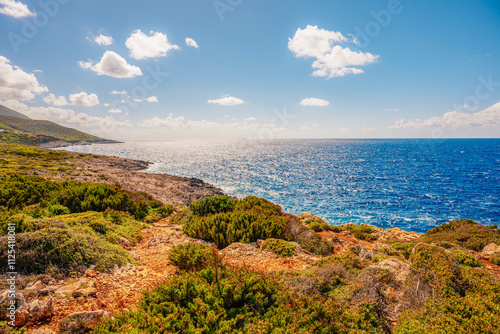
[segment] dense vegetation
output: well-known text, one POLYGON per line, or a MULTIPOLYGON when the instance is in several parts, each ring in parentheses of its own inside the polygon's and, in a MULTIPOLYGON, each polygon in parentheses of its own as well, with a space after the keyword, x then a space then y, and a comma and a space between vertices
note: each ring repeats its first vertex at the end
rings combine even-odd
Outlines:
POLYGON ((169 254, 169 259, 171 263, 179 267, 179 269, 187 271, 200 270, 204 268, 204 267, 217 265, 222 261, 218 255, 216 250, 206 245, 200 244, 182 244, 173 247, 169 254))
POLYGON ((172 278, 166 283, 145 294, 137 312, 126 312, 115 315, 114 319, 102 322, 94 328, 93 333, 118 333, 129 332, 133 329, 133 333, 355 333, 381 333, 388 332, 388 328, 376 305, 372 303, 361 303, 357 305, 351 305, 344 300, 333 299, 317 294, 301 294, 294 291, 286 284, 278 278, 245 270, 227 268, 223 266, 211 266, 196 272, 186 272, 172 278))
POLYGON ((102 141, 104 139, 73 129, 64 127, 49 121, 39 120, 34 120, 17 117, 0 115, 0 123, 10 128, 23 133, 34 134, 57 138, 59 140, 63 140, 69 142, 87 141, 92 142, 102 141))
POLYGON ((223 196, 211 197, 193 203, 173 220, 183 226, 183 231, 190 236, 215 243, 219 248, 223 248, 235 242, 249 243, 271 238, 298 242, 301 247, 316 254, 327 255, 333 253, 333 244, 324 241, 317 235, 305 227, 292 216, 283 213, 279 206, 264 199, 251 196, 241 199, 236 199, 223 196))
POLYGON ((110 185, 81 182, 56 182, 46 180, 40 177, 15 174, 7 174, 0 177, 0 261, 7 263, 7 247, 6 236, 9 224, 15 224, 17 249, 16 268, 19 273, 28 274, 48 273, 57 276, 63 276, 75 271, 83 270, 91 265, 95 265, 100 270, 105 270, 117 265, 122 265, 133 261, 129 254, 117 244, 134 244, 142 238, 141 231, 144 225, 138 221, 155 221, 167 216, 173 212, 173 208, 152 199, 149 194, 125 192, 119 185, 110 185))

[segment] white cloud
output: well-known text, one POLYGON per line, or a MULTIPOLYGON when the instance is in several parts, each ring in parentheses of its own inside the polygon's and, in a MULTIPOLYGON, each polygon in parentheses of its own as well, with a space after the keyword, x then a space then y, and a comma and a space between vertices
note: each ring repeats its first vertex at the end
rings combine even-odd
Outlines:
POLYGON ((152 96, 147 98, 146 97, 145 101, 151 103, 157 103, 159 102, 156 96, 152 96))
POLYGON ((68 109, 52 107, 32 107, 15 100, 4 100, 2 104, 27 116, 33 119, 44 120, 48 120, 66 126, 87 129, 94 129, 98 132, 106 132, 105 130, 113 129, 117 127, 130 127, 132 124, 127 120, 123 121, 115 120, 112 116, 102 117, 91 116, 84 113, 76 113, 72 110, 68 109))
POLYGON ((199 47, 197 43, 194 39, 190 38, 186 38, 185 41, 186 45, 192 47, 196 48, 198 49, 199 47))
POLYGON ((247 117, 249 118, 245 118, 244 121, 248 122, 249 121, 256 121, 256 118, 254 117, 247 117))
POLYGON ((85 92, 81 92, 76 94, 71 94, 69 97, 70 102, 71 100, 72 105, 79 106, 89 106, 87 107, 99 105, 98 95, 94 94, 88 94, 85 92))
POLYGON ((179 46, 172 44, 168 40, 167 35, 162 33, 158 32, 151 31, 149 36, 145 34, 140 30, 135 30, 131 35, 126 41, 125 45, 130 51, 130 56, 135 59, 141 59, 152 58, 165 57, 170 50, 180 50, 179 46))
POLYGON ((115 113, 117 114, 122 113, 122 110, 118 109, 111 109, 107 111, 110 113, 115 113))
POLYGON ((101 35, 98 36, 94 38, 94 41, 99 45, 103 46, 107 46, 112 45, 114 41, 112 37, 110 36, 106 36, 101 34, 101 35))
POLYGON ((99 75, 105 75, 117 78, 131 78, 137 76, 141 76, 142 72, 139 67, 128 64, 126 60, 122 57, 116 53, 112 51, 106 51, 100 61, 94 65, 92 61, 86 61, 88 62, 81 61, 78 63, 81 68, 85 69, 89 69, 95 72, 99 75))
POLYGON ((108 103, 104 103, 103 105, 104 107, 108 107, 111 105, 108 103))
POLYGON ((500 126, 500 102, 484 110, 474 113, 466 113, 454 111, 444 113, 443 116, 434 117, 424 120, 418 119, 405 122, 403 118, 394 125, 388 127, 391 128, 445 128, 468 127, 496 127, 500 126))
POLYGON ((125 90, 119 91, 114 90, 108 94, 117 95, 126 95, 127 93, 127 91, 125 90))
POLYGON ((323 107, 330 105, 330 102, 328 101, 317 98, 304 98, 300 103, 300 105, 304 106, 308 106, 323 107))
POLYGON ((384 111, 389 112, 398 112, 402 110, 395 108, 391 109, 384 109, 384 111))
POLYGON ((0 0, 0 5, 2 5, 2 7, 0 7, 0 14, 4 14, 15 18, 23 18, 32 16, 36 16, 37 15, 29 10, 27 5, 15 0, 0 0))
POLYGON ((380 56, 369 53, 353 51, 347 47, 343 47, 333 44, 348 43, 356 43, 355 39, 348 39, 339 32, 324 30, 317 27, 308 25, 305 29, 298 29, 293 38, 289 40, 288 47, 294 53, 296 57, 307 58, 316 58, 312 65, 314 71, 313 76, 332 78, 344 76, 350 74, 358 74, 364 71, 358 67, 376 62, 380 56))
POLYGON ((208 100, 207 103, 214 104, 218 104, 224 106, 232 106, 239 105, 244 103, 246 102, 241 99, 237 98, 227 95, 226 95, 221 98, 218 99, 208 100))
POLYGON ((47 87, 39 84, 37 79, 34 74, 25 72, 17 66, 12 66, 10 60, 0 55, 0 99, 32 100, 36 94, 42 93, 48 91, 47 87))
POLYGON ((176 128, 181 127, 185 127, 186 125, 184 122, 185 119, 184 116, 181 116, 174 118, 172 113, 170 113, 168 117, 162 119, 156 116, 150 119, 148 119, 144 120, 139 123, 139 126, 144 127, 172 127, 176 128))
POLYGON ((43 98, 43 101, 47 103, 48 104, 55 106, 63 106, 68 105, 68 103, 65 97, 63 96, 56 97, 54 94, 50 93, 49 95, 43 98))

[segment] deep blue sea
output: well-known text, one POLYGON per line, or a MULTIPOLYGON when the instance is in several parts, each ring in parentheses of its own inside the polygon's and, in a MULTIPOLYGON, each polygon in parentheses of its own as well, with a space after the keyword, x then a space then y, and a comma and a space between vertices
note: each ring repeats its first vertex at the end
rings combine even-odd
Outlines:
POLYGON ((240 197, 251 195, 262 197, 279 204, 288 212, 296 214, 306 211, 319 215, 331 224, 338 224, 350 222, 372 224, 383 228, 396 227, 423 233, 432 227, 453 219, 470 218, 485 224, 500 223, 500 139, 445 139, 333 140, 215 141, 164 141, 66 147, 67 150, 145 160, 153 163, 148 172, 163 173, 200 178, 221 188, 228 194, 240 197))

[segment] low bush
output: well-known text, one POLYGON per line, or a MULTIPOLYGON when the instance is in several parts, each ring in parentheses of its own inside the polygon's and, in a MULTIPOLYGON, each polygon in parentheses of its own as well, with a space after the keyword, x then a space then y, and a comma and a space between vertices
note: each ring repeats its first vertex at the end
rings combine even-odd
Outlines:
POLYGON ((295 246, 292 244, 283 240, 270 238, 270 239, 265 240, 261 247, 263 250, 267 249, 281 257, 290 257, 294 255, 295 253, 295 246))
POLYGON ((222 213, 204 217, 196 217, 184 225, 183 230, 186 234, 192 237, 214 242, 220 248, 224 248, 234 242, 240 242, 247 243, 254 242, 258 239, 279 238, 284 238, 287 221, 285 217, 269 216, 259 215, 247 212, 232 212, 230 213, 222 213))
POLYGON ((461 278, 461 273, 459 264, 454 255, 449 253, 442 248, 421 243, 415 247, 414 252, 410 255, 411 267, 411 275, 420 278, 424 284, 428 284, 439 293, 462 293, 464 288, 461 278))
POLYGON ((197 271, 209 266, 215 266, 220 264, 221 260, 217 253, 217 251, 209 246, 201 244, 187 244, 183 245, 177 245, 172 248, 169 254, 169 259, 171 263, 179 267, 179 269, 187 271, 197 271))
POLYGON ((196 202, 190 203, 189 207, 193 214, 199 216, 205 216, 233 211, 235 204, 237 200, 230 198, 226 196, 215 196, 213 197, 209 197, 196 202))
POLYGON ((455 244, 461 247, 479 252, 487 245, 491 243, 500 244, 500 231, 497 227, 497 225, 486 226, 479 224, 472 220, 462 219, 464 220, 452 221, 438 226, 430 230, 418 240, 423 242, 439 244, 443 242, 448 242, 452 244, 455 244))
POLYGON ((463 275, 464 283, 468 287, 463 297, 454 293, 443 298, 439 297, 430 297, 421 308, 413 308, 404 312, 398 321, 399 325, 393 332, 400 334, 407 333, 427 333, 431 334, 446 333, 461 333, 465 334, 472 333, 497 333, 500 326, 500 283, 498 279, 484 271, 476 269, 463 270, 463 275))
POLYGON ((137 312, 116 313, 114 317, 95 326, 92 332, 96 334, 130 332, 131 328, 136 333, 314 333, 388 333, 389 329, 376 304, 351 305, 332 299, 328 299, 318 294, 303 295, 291 291, 288 286, 271 277, 244 270, 207 268, 197 272, 184 273, 176 277, 172 277, 167 283, 159 286, 150 292, 145 292, 137 312))
MULTIPOLYGON (((97 269, 103 271, 110 269, 115 265, 121 266, 134 261, 126 251, 121 247, 110 243, 96 236, 85 233, 81 233, 71 230, 51 227, 30 233, 21 233, 16 235, 16 243, 17 247, 16 258, 16 270, 21 274, 42 274, 47 273, 47 268, 57 268, 59 276, 63 276, 74 271, 82 271, 92 265, 96 265, 97 269)), ((7 237, 0 237, 0 261, 7 263, 7 237)))
POLYGON ((460 265, 471 267, 480 267, 482 266, 479 260, 474 256, 470 254, 465 251, 457 249, 455 249, 451 251, 454 254, 460 265))
POLYGON ((400 255, 407 259, 409 258, 411 254, 414 247, 415 247, 415 243, 411 242, 407 242, 403 243, 395 243, 390 246, 397 251, 400 255))
POLYGON ((500 253, 495 255, 489 260, 493 263, 500 266, 500 253))

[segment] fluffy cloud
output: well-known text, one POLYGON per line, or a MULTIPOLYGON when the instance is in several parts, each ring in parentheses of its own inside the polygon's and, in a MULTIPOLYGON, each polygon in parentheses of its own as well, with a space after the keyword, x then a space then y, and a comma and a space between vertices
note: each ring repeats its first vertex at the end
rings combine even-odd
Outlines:
POLYGON ((313 76, 332 78, 344 76, 350 74, 358 74, 364 71, 358 67, 376 62, 380 57, 367 52, 366 53, 353 51, 347 47, 343 47, 333 44, 348 43, 356 43, 355 39, 348 39, 339 32, 337 32, 320 29, 316 26, 312 26, 308 25, 305 29, 298 29, 293 38, 289 40, 288 47, 293 52, 296 57, 307 58, 316 58, 312 65, 314 71, 313 76))
POLYGON ((79 106, 94 106, 99 105, 98 95, 94 94, 88 94, 85 92, 81 92, 76 94, 71 94, 69 97, 70 102, 71 100, 72 105, 79 106))
POLYGON ((323 107, 330 105, 330 102, 328 101, 317 98, 304 98, 300 103, 300 105, 304 106, 308 106, 323 107))
POLYGON ((227 95, 220 98, 218 99, 208 100, 207 103, 214 104, 218 104, 224 106, 232 106, 239 105, 244 103, 246 102, 241 99, 237 98, 227 95))
POLYGON ((39 119, 52 121, 65 126, 74 127, 84 129, 94 129, 98 132, 102 132, 119 127, 128 127, 132 124, 127 120, 123 121, 115 120, 112 116, 102 117, 91 116, 84 113, 76 113, 72 110, 68 109, 52 107, 32 107, 15 100, 2 101, 2 104, 27 116, 33 119, 39 119))
POLYGON ((474 113, 466 113, 454 111, 448 112, 442 116, 434 117, 424 120, 417 119, 405 122, 403 118, 394 125, 388 127, 391 128, 444 128, 467 127, 496 127, 500 126, 500 102, 484 110, 474 113))
POLYGON ((152 96, 147 98, 146 97, 145 101, 151 103, 157 103, 159 102, 156 96, 152 96))
POLYGON ((186 38, 185 41, 186 45, 191 47, 198 48, 199 48, 198 44, 197 43, 194 39, 190 38, 186 38))
POLYGON ((110 36, 106 36, 101 34, 101 35, 98 36, 94 38, 94 41, 99 45, 104 46, 108 46, 112 44, 113 44, 114 41, 112 37, 110 36))
POLYGON ((20 69, 19 67, 11 65, 10 60, 0 55, 0 99, 32 100, 36 94, 42 93, 48 91, 47 87, 39 84, 37 79, 34 74, 27 73, 20 69))
POLYGON ((100 61, 94 65, 92 61, 85 62, 81 61, 78 63, 81 68, 85 69, 89 69, 95 72, 99 75, 105 75, 117 78, 131 78, 137 76, 141 76, 142 72, 140 68, 129 64, 127 62, 123 57, 112 51, 106 51, 100 61))
POLYGON ((118 109, 111 109, 107 111, 110 113, 115 113, 117 114, 122 113, 122 110, 118 109))
POLYGON ((151 31, 149 36, 145 34, 140 30, 135 30, 131 35, 126 41, 125 45, 130 51, 130 56, 135 59, 140 59, 164 57, 171 50, 180 50, 179 46, 172 44, 168 41, 167 35, 162 33, 158 32, 151 31))
POLYGON ((113 91, 108 94, 117 95, 126 95, 127 93, 127 91, 126 90, 120 91, 113 90, 113 91))
POLYGON ((28 9, 27 5, 15 0, 0 0, 0 13, 3 14, 16 18, 23 18, 31 16, 35 16, 36 14, 32 12, 28 9))
POLYGON ((42 100, 48 104, 55 106, 63 106, 68 105, 68 103, 65 97, 63 96, 56 97, 56 96, 52 93, 42 99, 42 100))
POLYGON ((248 122, 249 121, 256 121, 256 118, 254 117, 247 117, 249 118, 245 118, 244 121, 248 122))

